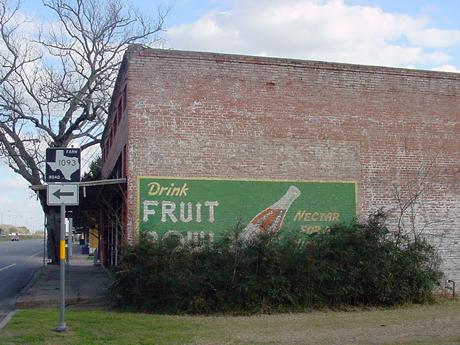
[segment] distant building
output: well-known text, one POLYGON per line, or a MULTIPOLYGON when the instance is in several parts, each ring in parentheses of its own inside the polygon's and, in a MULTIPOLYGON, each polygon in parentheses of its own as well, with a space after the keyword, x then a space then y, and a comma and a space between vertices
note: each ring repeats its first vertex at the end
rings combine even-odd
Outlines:
POLYGON ((106 213, 100 238, 105 264, 116 264, 124 244, 135 240, 140 230, 151 233, 154 237, 176 235, 187 241, 212 240, 224 226, 240 217, 248 229, 278 229, 282 226, 296 226, 305 233, 324 230, 334 221, 349 220, 355 213, 362 218, 380 207, 389 212, 390 227, 396 231, 398 222, 410 230, 413 224, 439 248, 447 278, 460 281, 460 74, 286 59, 153 49, 131 46, 126 53, 120 69, 103 138, 103 179, 127 178, 123 192, 113 199, 114 214, 106 213), (406 217, 398 218, 401 208, 406 207, 406 217), (268 213, 270 204, 276 213, 268 213))

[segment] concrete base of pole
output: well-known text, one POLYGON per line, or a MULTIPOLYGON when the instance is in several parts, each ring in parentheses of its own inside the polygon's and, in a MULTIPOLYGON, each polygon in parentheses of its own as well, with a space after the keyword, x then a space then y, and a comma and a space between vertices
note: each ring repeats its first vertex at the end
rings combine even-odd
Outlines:
POLYGON ((60 333, 67 332, 68 330, 68 328, 65 323, 63 324, 58 325, 55 329, 55 331, 60 333))

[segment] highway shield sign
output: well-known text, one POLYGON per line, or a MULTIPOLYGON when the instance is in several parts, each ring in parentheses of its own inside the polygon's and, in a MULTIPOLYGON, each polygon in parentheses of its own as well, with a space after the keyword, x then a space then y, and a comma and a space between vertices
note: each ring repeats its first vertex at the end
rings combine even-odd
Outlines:
POLYGON ((46 162, 45 181, 49 183, 78 182, 80 182, 80 169, 81 165, 80 154, 80 148, 48 148, 46 151, 46 162))

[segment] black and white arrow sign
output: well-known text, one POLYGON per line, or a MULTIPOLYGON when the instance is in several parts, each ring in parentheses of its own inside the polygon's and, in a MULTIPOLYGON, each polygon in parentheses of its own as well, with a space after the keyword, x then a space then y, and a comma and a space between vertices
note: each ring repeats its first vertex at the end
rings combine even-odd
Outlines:
POLYGON ((74 196, 74 192, 62 192, 61 189, 58 189, 57 191, 52 194, 59 199, 62 197, 60 196, 74 196))
POLYGON ((49 184, 47 192, 47 202, 48 206, 68 205, 70 206, 79 205, 79 190, 77 184, 49 184))

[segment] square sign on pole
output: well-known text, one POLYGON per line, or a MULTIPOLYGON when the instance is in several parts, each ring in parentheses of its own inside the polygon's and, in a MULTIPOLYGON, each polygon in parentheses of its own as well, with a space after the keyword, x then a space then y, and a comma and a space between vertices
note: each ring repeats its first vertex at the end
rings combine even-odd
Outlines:
POLYGON ((46 162, 45 181, 49 183, 75 183, 80 182, 80 169, 81 165, 80 150, 79 148, 48 148, 46 151, 46 162))
POLYGON ((47 206, 57 206, 62 205, 71 206, 75 206, 79 204, 79 188, 78 184, 51 184, 46 188, 48 188, 47 193, 47 206))

